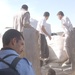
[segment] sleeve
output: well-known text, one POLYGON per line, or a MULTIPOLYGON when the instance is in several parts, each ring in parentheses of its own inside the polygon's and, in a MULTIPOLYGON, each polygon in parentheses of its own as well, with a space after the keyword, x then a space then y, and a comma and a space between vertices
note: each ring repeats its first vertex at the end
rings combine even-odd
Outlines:
POLYGON ((66 18, 62 19, 62 25, 66 26, 70 21, 68 17, 64 17, 66 18))
POLYGON ((24 58, 25 59, 21 59, 19 63, 17 64, 16 69, 19 73, 21 75, 35 75, 35 74, 33 70, 32 65, 28 60, 24 58))
POLYGON ((61 23, 63 24, 61 25, 66 25, 66 20, 67 22, 66 17, 65 19, 62 19, 61 23))
POLYGON ((46 20, 44 18, 41 22, 41 26, 45 26, 46 24, 46 20))

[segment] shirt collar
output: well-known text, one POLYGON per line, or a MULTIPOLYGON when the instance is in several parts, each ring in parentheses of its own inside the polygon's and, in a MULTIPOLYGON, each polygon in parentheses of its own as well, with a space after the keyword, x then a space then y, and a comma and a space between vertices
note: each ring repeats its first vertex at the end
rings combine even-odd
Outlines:
POLYGON ((14 49, 7 47, 5 48, 0 49, 2 50, 14 50, 14 49))
POLYGON ((10 54, 14 54, 18 56, 20 55, 13 49, 11 48, 2 48, 0 52, 0 55, 4 56, 10 54))

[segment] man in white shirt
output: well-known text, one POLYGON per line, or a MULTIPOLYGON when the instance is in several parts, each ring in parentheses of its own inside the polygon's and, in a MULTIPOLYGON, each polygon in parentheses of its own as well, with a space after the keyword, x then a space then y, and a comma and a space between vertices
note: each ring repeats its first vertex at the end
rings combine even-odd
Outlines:
POLYGON ((45 12, 43 16, 44 16, 44 18, 38 22, 37 29, 39 32, 41 36, 40 35, 41 39, 41 58, 48 58, 49 56, 49 50, 45 36, 45 35, 49 37, 50 41, 51 39, 51 35, 47 33, 49 32, 46 31, 46 22, 48 19, 50 15, 49 12, 45 12))
POLYGON ((71 38, 73 34, 72 35, 73 30, 73 26, 69 18, 63 15, 65 14, 61 11, 60 10, 57 14, 58 17, 61 21, 62 27, 64 31, 63 37, 64 36, 65 36, 64 49, 65 50, 67 51, 69 58, 69 62, 67 63, 71 63, 72 61, 72 52, 71 54, 72 50, 71 46, 72 42, 71 43, 72 38, 71 38))

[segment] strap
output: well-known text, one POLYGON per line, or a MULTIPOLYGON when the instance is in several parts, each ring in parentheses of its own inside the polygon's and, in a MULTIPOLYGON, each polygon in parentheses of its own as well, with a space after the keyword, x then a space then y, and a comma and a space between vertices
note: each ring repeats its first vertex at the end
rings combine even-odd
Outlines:
POLYGON ((1 59, 5 59, 11 56, 18 56, 15 54, 11 54, 7 55, 1 59))
POLYGON ((9 66, 10 68, 17 72, 17 70, 10 64, 5 61, 1 58, 0 57, 0 62, 2 62, 9 66))
POLYGON ((17 57, 13 60, 11 64, 7 63, 9 62, 4 61, 4 59, 8 57, 11 56, 15 55, 16 54, 12 54, 5 56, 3 60, 3 58, 0 58, 0 62, 2 62, 9 66, 10 68, 17 72, 16 68, 15 68, 17 64, 21 59, 22 58, 17 57))
POLYGON ((21 59, 22 58, 17 57, 12 61, 11 65, 15 68, 18 63, 21 59))

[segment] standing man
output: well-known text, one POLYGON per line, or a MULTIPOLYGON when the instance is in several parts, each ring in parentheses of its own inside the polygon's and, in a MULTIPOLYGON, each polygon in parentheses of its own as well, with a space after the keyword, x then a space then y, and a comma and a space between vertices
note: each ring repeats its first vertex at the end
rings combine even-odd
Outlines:
POLYGON ((31 27, 30 24, 30 13, 28 11, 28 6, 24 4, 25 5, 22 5, 21 9, 18 14, 14 17, 14 29, 19 30, 17 31, 23 32, 23 28, 30 27, 31 27))
POLYGON ((16 58, 19 58, 19 56, 23 50, 24 48, 23 49, 24 45, 24 38, 21 33, 16 30, 12 29, 11 29, 7 31, 6 31, 3 36, 2 38, 3 46, 3 47, 0 51, 0 70, 0 75, 5 75, 6 72, 7 74, 12 75, 17 75, 17 74, 14 74, 13 71, 16 72, 17 70, 17 73, 20 73, 18 75, 34 75, 34 71, 33 71, 31 63, 25 58, 23 58, 18 61, 16 58), (6 69, 6 70, 5 73, 3 73, 3 71, 1 71, 1 70, 5 69, 6 69), (7 70, 9 67, 12 69, 13 70, 7 70), (2 62, 1 60, 2 59, 6 62, 2 62), (10 67, 10 66, 11 65, 13 67, 10 67), (10 65, 9 66, 8 66, 9 63, 10 65))
POLYGON ((72 41, 72 37, 73 33, 72 35, 73 30, 73 26, 69 18, 63 15, 65 14, 61 11, 60 10, 57 14, 58 17, 61 21, 62 27, 64 31, 63 37, 64 36, 65 36, 65 40, 64 47, 68 54, 69 58, 69 61, 65 64, 70 64, 72 60, 72 56, 71 51, 72 53, 72 46, 71 48, 72 43, 71 39, 72 41))
POLYGON ((45 28, 46 26, 46 22, 48 19, 50 15, 50 13, 49 12, 45 12, 43 16, 44 16, 43 19, 38 22, 37 29, 39 31, 41 38, 41 58, 48 58, 49 56, 49 50, 46 39, 45 35, 49 37, 50 41, 51 39, 51 35, 49 35, 45 28))

